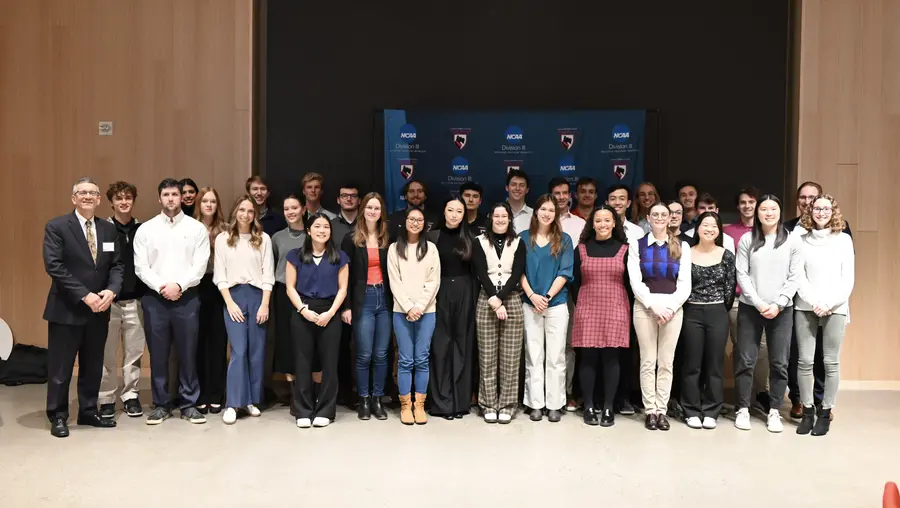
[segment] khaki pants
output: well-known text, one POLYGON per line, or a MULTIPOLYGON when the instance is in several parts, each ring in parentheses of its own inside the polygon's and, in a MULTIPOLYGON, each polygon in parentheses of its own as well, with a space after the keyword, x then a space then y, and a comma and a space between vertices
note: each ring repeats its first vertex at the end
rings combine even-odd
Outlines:
POLYGON ((670 397, 672 382, 675 351, 681 330, 683 318, 682 308, 678 309, 673 318, 667 323, 660 326, 651 311, 638 302, 634 303, 634 323, 640 351, 640 381, 643 403, 647 414, 654 413, 665 414, 670 397))
MULTIPOLYGON (((755 365, 753 386, 754 390, 753 396, 759 393, 768 393, 768 376, 769 372, 768 351, 765 332, 763 330, 757 361, 755 365)), ((737 339, 737 313, 739 301, 736 299, 732 308, 729 312, 729 328, 732 345, 734 345, 737 339)))
POLYGON ((143 325, 143 314, 140 303, 137 299, 113 303, 110 308, 110 319, 104 355, 104 362, 98 400, 99 404, 111 404, 115 403, 118 380, 117 368, 119 343, 122 344, 123 356, 122 369, 124 384, 121 394, 121 401, 125 401, 138 398, 138 385, 141 374, 141 360, 145 347, 145 337, 143 325))

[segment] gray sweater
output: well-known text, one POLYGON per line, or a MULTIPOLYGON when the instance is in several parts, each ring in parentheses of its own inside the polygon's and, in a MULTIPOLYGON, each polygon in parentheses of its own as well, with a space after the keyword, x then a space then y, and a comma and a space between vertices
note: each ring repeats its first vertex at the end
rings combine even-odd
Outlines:
POLYGON ((306 235, 305 231, 296 231, 292 230, 288 227, 279 231, 272 236, 273 251, 276 263, 275 276, 276 282, 285 283, 286 262, 286 256, 291 250, 301 248, 305 239, 306 235), (297 235, 299 232, 299 237, 295 238, 291 235, 297 235))
POLYGON ((798 289, 803 270, 802 254, 797 235, 789 235, 787 240, 778 248, 774 248, 776 234, 765 236, 765 244, 756 251, 751 251, 752 234, 744 234, 738 244, 736 259, 737 282, 741 289, 740 302, 759 308, 765 305, 776 304, 783 308, 791 306, 794 297, 798 289))

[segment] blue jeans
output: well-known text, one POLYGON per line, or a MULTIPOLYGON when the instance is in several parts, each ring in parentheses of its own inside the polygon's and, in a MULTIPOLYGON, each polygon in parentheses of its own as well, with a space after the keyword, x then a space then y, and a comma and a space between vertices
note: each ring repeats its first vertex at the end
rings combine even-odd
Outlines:
POLYGON ((226 330, 231 350, 231 357, 227 368, 226 402, 228 407, 237 408, 260 403, 262 398, 265 359, 266 327, 256 323, 256 316, 262 301, 262 290, 248 284, 242 284, 230 288, 230 295, 244 315, 244 323, 234 322, 228 313, 227 304, 223 310, 226 330))
POLYGON ((384 387, 388 369, 387 357, 391 334, 391 312, 385 299, 383 286, 366 286, 365 299, 359 316, 355 316, 353 322, 355 326, 357 387, 359 396, 365 397, 370 395, 369 389, 370 367, 374 355, 374 375, 372 381, 372 395, 376 397, 384 396, 384 387))
POLYGON ((398 391, 401 396, 409 395, 412 391, 413 379, 413 370, 415 370, 414 386, 418 393, 426 393, 429 379, 429 367, 430 345, 436 322, 435 313, 424 314, 418 321, 412 322, 407 321, 406 314, 401 312, 393 312, 393 323, 399 351, 398 372, 398 391))

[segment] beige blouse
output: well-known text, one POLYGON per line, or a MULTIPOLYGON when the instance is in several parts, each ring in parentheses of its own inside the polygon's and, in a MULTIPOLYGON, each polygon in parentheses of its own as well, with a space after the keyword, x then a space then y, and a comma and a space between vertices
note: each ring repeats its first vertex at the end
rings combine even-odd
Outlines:
POLYGON ((440 261, 436 245, 431 242, 427 242, 427 253, 421 261, 417 261, 416 252, 417 244, 411 244, 407 246, 407 260, 402 260, 397 253, 397 243, 391 244, 388 250, 387 262, 390 287, 394 300, 393 311, 407 313, 415 306, 419 307, 425 313, 434 313, 436 309, 436 297, 440 284, 441 272, 440 261))

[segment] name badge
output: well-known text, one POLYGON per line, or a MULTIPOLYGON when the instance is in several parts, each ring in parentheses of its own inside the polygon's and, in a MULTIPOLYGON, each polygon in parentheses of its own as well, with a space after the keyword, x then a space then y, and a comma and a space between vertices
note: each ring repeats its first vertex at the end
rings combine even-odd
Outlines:
POLYGON ((103 242, 102 247, 103 252, 114 252, 114 242, 103 242))

